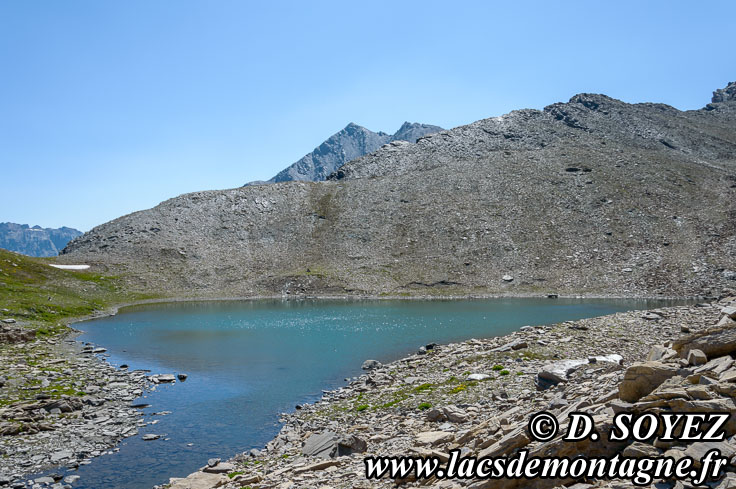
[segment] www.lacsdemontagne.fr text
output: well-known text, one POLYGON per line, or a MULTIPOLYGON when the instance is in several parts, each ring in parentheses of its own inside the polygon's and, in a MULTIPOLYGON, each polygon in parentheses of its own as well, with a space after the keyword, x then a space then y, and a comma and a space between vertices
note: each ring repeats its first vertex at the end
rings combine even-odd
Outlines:
POLYGON ((695 484, 700 484, 708 478, 717 476, 728 461, 718 450, 709 451, 701 460, 698 469, 693 458, 685 457, 677 460, 672 457, 636 458, 619 456, 586 458, 530 457, 527 450, 521 450, 511 457, 489 457, 481 458, 461 456, 459 449, 449 451, 449 459, 445 467, 439 457, 368 457, 364 460, 367 479, 387 478, 404 479, 411 476, 417 479, 427 479, 433 477, 440 479, 508 479, 547 479, 585 478, 594 479, 629 479, 636 485, 648 485, 655 479, 681 479, 692 478, 695 484))

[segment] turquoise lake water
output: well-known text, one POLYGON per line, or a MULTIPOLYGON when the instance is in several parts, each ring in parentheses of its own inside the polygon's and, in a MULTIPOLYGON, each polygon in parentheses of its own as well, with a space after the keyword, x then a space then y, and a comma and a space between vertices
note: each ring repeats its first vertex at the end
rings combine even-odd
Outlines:
POLYGON ((320 399, 323 390, 346 385, 345 378, 360 375, 362 362, 370 357, 386 363, 416 351, 419 346, 432 342, 442 343, 507 334, 521 327, 610 314, 619 311, 660 307, 663 301, 546 299, 491 299, 485 300, 407 301, 254 301, 175 303, 128 308, 116 316, 82 323, 76 326, 86 332, 78 339, 108 348, 110 364, 128 364, 131 369, 149 369, 155 373, 187 373, 188 381, 160 387, 141 401, 153 405, 144 411, 148 421, 152 412, 173 411, 169 416, 157 416, 158 424, 140 429, 140 435, 123 441, 118 453, 102 456, 74 472, 82 477, 74 488, 105 489, 150 489, 153 485, 168 482, 168 477, 183 477, 204 465, 209 457, 226 458, 251 448, 261 448, 279 431, 279 413, 293 410, 295 405, 320 399), (146 433, 164 434, 170 440, 143 442, 139 436, 146 433))

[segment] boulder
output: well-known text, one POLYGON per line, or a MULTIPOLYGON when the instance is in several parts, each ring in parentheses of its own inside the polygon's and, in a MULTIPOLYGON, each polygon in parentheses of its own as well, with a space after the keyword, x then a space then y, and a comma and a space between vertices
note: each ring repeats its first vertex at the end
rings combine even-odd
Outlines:
POLYGON ((490 457, 496 457, 504 455, 529 444, 531 440, 527 435, 525 431, 526 426, 522 426, 513 430, 504 436, 498 441, 481 451, 478 455, 479 458, 490 457))
POLYGON ((539 390, 544 390, 561 382, 566 382, 568 378, 568 375, 581 366, 588 363, 586 360, 562 360, 564 361, 557 362, 544 366, 538 373, 536 379, 536 385, 539 390))
POLYGON ((364 453, 367 449, 367 442, 355 435, 346 435, 339 440, 338 445, 338 450, 337 455, 340 456, 346 455, 350 455, 354 453, 364 453))
POLYGON ((211 489, 217 487, 230 480, 227 477, 221 474, 217 474, 202 472, 196 472, 185 478, 171 478, 170 481, 169 489, 211 489))
POLYGON ((704 352, 698 349, 693 349, 689 351, 687 359, 689 365, 693 366, 697 366, 706 364, 708 360, 704 352))
POLYGON ((684 453, 685 455, 693 458, 695 467, 700 467, 701 465, 700 460, 705 457, 706 453, 712 450, 718 450, 722 457, 730 458, 736 455, 736 448, 725 440, 720 442, 698 442, 692 443, 685 449, 684 453))
POLYGON ((350 455, 354 453, 362 453, 366 451, 367 445, 366 441, 354 435, 349 435, 341 437, 333 432, 326 432, 319 434, 314 434, 309 437, 302 448, 302 454, 322 458, 334 458, 340 456, 350 455))
POLYGON ((172 374, 161 374, 157 375, 151 376, 151 380, 155 383, 172 383, 176 381, 176 377, 172 374))
POLYGON ((452 433, 441 431, 430 431, 428 432, 421 432, 416 435, 416 440, 417 444, 422 445, 429 445, 433 446, 452 441, 454 439, 454 435, 452 433))
POLYGON ((448 405, 442 409, 442 410, 448 421, 456 423, 463 423, 468 421, 469 417, 467 413, 461 409, 456 406, 452 405, 448 405))
POLYGON ((736 306, 732 305, 731 306, 727 306, 721 309, 721 314, 730 318, 736 320, 736 306))
POLYGON ((442 421, 446 420, 446 417, 443 411, 443 410, 437 408, 433 408, 428 411, 427 412, 426 417, 428 421, 436 422, 438 421, 442 421))
POLYGON ((490 374, 474 373, 469 375, 466 378, 466 380, 471 381, 481 381, 490 378, 490 374))
POLYGON ((302 453, 307 456, 311 456, 325 458, 333 458, 337 453, 337 446, 339 439, 338 435, 335 433, 330 431, 319 434, 314 434, 309 437, 302 448, 302 453))
POLYGON ((235 471, 236 467, 234 464, 226 462, 220 462, 211 467, 209 464, 201 470, 206 473, 221 474, 226 474, 235 471))
POLYGON ((528 342, 519 339, 493 349, 490 351, 497 352, 503 352, 520 350, 528 347, 528 342))
POLYGON ((379 361, 371 359, 364 361, 361 368, 364 370, 369 370, 377 368, 381 366, 382 365, 379 361))
POLYGON ((636 363, 627 369, 623 380, 619 386, 619 396, 621 400, 628 402, 635 402, 644 396, 650 393, 668 379, 678 374, 678 366, 651 361, 650 362, 636 363))
POLYGON ((646 320, 658 320, 662 319, 662 315, 652 312, 645 312, 641 317, 646 320))
POLYGON ((719 326, 686 336, 673 342, 672 348, 679 353, 682 358, 687 358, 690 351, 696 349, 700 350, 709 358, 717 357, 727 355, 736 352, 736 321, 730 324, 719 326))
POLYGON ((663 360, 674 357, 678 354, 670 348, 660 345, 656 345, 651 348, 646 360, 649 361, 658 361, 663 360))

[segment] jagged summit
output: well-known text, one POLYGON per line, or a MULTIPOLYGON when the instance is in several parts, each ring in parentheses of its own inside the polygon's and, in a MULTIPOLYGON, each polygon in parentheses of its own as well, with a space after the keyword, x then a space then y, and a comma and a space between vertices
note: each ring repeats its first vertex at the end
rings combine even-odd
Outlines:
POLYGON ((345 128, 333 135, 311 152, 295 163, 280 172, 267 182, 252 182, 246 185, 251 185, 289 181, 319 181, 324 180, 339 167, 352 160, 376 150, 385 144, 399 140, 413 142, 425 135, 443 130, 441 127, 423 124, 405 122, 397 132, 392 135, 382 132, 374 132, 354 123, 350 122, 345 128))
POLYGON ((736 101, 736 82, 730 82, 725 88, 716 90, 713 92, 712 103, 731 102, 736 101))

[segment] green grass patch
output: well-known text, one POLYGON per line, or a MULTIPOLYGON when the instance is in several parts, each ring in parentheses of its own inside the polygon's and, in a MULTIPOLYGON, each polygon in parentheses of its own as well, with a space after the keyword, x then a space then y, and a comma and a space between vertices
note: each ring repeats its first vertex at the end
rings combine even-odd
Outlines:
POLYGON ((38 258, 26 256, 0 249, 0 304, 10 312, 0 313, 0 317, 10 317, 27 322, 37 330, 37 336, 41 338, 54 336, 65 331, 64 321, 68 319, 86 316, 105 309, 115 304, 154 298, 153 295, 125 291, 123 279, 116 276, 108 276, 90 272, 57 269, 49 266, 56 258, 38 258))
POLYGON ((432 406, 432 404, 428 402, 423 402, 418 405, 418 409, 421 410, 426 410, 431 408, 432 406))
POLYGON ((418 393, 426 391, 433 390, 435 386, 433 384, 429 383, 424 383, 420 385, 413 388, 414 393, 418 393))

